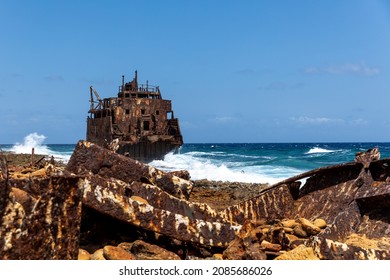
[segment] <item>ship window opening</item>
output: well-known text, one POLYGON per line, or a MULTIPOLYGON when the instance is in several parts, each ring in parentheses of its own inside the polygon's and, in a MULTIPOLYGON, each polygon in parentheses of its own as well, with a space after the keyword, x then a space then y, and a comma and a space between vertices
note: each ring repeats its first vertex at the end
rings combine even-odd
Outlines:
POLYGON ((145 114, 145 109, 141 109, 141 114, 145 114))
POLYGON ((146 132, 147 131, 150 129, 149 126, 149 121, 144 121, 143 124, 143 128, 146 132))
POLYGON ((159 115, 160 114, 159 110, 156 110, 156 115, 159 115))
POLYGON ((125 111, 125 115, 126 113, 128 115, 130 112, 129 108, 128 110, 127 108, 125 111))

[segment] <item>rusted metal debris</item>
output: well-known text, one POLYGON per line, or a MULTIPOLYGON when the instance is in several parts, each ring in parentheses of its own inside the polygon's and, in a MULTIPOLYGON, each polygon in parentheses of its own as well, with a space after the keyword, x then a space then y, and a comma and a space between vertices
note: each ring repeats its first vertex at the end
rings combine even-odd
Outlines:
MULTIPOLYGON (((5 202, 0 221, 0 259, 76 259, 78 253, 80 224, 81 220, 81 190, 78 186, 79 177, 75 176, 51 176, 46 178, 16 179, 8 179, 4 193, 5 202)), ((5 187, 3 183, 1 187, 5 187)))
MULTIPOLYGON (((362 154, 358 154, 354 162, 321 168, 296 176, 274 185, 256 197, 233 206, 219 213, 222 217, 231 222, 242 224, 246 221, 250 220, 254 221, 264 219, 272 220, 286 218, 295 219, 299 217, 310 219, 323 218, 329 224, 327 228, 308 242, 322 258, 335 259, 352 258, 351 253, 342 255, 341 244, 352 234, 362 235, 368 238, 377 238, 389 236, 390 232, 390 168, 390 159, 379 160, 379 152, 376 148, 362 154), (301 179, 305 179, 305 183, 301 186, 301 179), (340 244, 335 246, 329 244, 340 244)), ((355 249, 355 258, 369 259, 367 258, 390 259, 389 249, 369 250, 348 246, 355 249)))
POLYGON ((159 87, 155 86, 138 84, 137 71, 135 71, 135 76, 131 82, 125 83, 122 75, 122 84, 119 88, 117 97, 106 98, 102 99, 95 89, 91 85, 90 90, 90 100, 91 104, 87 121, 87 129, 86 140, 141 161, 144 162, 149 162, 155 159, 161 159, 168 153, 176 150, 183 144, 183 140, 179 125, 179 120, 174 115, 170 100, 162 99, 161 93, 159 87))
POLYGON ((211 246, 225 247, 234 237, 236 232, 240 229, 240 225, 228 223, 206 204, 188 202, 184 194, 191 190, 192 183, 169 173, 166 173, 132 159, 102 148, 92 143, 79 141, 67 167, 68 171, 76 173, 86 177, 79 185, 83 190, 83 203, 87 206, 112 217, 138 226, 144 229, 160 233, 176 239, 211 246))
POLYGON ((379 160, 379 152, 376 148, 357 155, 354 162, 319 168, 288 179, 271 186, 250 199, 216 212, 205 203, 192 203, 187 200, 193 187, 187 172, 166 173, 122 155, 85 141, 79 141, 65 171, 60 175, 53 173, 39 179, 7 179, 6 163, 0 161, 0 184, 3 198, 0 202, 1 224, 0 243, 2 258, 23 258, 23 254, 41 244, 46 244, 29 258, 74 258, 78 242, 75 238, 80 229, 81 205, 111 218, 147 231, 158 233, 174 240, 216 248, 227 248, 226 258, 238 257, 233 246, 244 252, 241 257, 260 259, 281 255, 280 250, 292 249, 298 245, 304 245, 308 252, 319 259, 390 259, 390 244, 368 249, 348 242, 353 234, 376 240, 390 235, 390 159, 379 160), (296 229, 289 228, 282 223, 285 219, 304 221, 303 217, 311 221, 323 219, 327 226, 320 231, 314 228, 307 237, 294 241, 289 236, 289 232, 296 231, 296 235, 302 236, 296 229), (66 255, 58 253, 58 246, 70 251, 66 255), (64 240, 65 233, 70 240, 64 240))

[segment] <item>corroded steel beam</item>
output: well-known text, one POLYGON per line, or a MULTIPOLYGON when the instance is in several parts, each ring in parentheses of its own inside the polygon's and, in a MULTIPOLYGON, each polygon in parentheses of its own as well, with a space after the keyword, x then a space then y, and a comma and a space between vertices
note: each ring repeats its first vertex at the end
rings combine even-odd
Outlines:
POLYGON ((7 185, 8 173, 7 162, 5 158, 1 154, 0 157, 0 220, 3 215, 3 212, 5 207, 7 190, 7 185))
POLYGON ((290 217, 294 202, 294 201, 289 189, 286 185, 282 185, 267 190, 258 196, 237 204, 219 212, 220 215, 226 220, 233 223, 243 224, 247 220, 252 220, 254 221, 264 219, 278 219, 282 217, 290 217))
POLYGON ((142 163, 131 158, 116 153, 92 143, 84 141, 79 141, 66 167, 68 171, 81 175, 90 173, 97 174, 105 178, 115 178, 128 183, 137 182, 142 182, 155 185, 174 196, 184 199, 188 198, 192 188, 192 183, 188 181, 171 174, 164 172, 153 167, 142 163))
POLYGON ((234 226, 228 223, 211 222, 194 218, 189 215, 182 215, 163 209, 156 208, 144 201, 137 199, 133 196, 130 197, 123 195, 122 186, 111 182, 102 185, 93 180, 86 179, 80 179, 79 185, 83 192, 83 204, 99 212, 110 216, 116 219, 126 222, 144 229, 160 233, 173 238, 184 241, 192 242, 208 246, 226 247, 229 242, 234 239, 236 233, 240 228, 240 226, 234 226))
POLYGON ((106 179, 98 175, 94 175, 90 174, 85 177, 91 184, 101 186, 103 189, 110 188, 116 195, 130 198, 133 196, 141 198, 156 209, 162 209, 195 219, 206 220, 212 222, 227 222, 222 217, 217 214, 217 212, 204 203, 196 203, 177 198, 163 191, 158 187, 150 184, 139 182, 126 183, 120 180, 114 178, 106 179))
POLYGON ((359 153, 354 162, 316 169, 285 180, 272 186, 255 197, 223 210, 219 214, 230 222, 236 222, 240 224, 247 220, 255 221, 264 219, 268 220, 288 218, 293 219, 301 216, 311 220, 318 218, 324 219, 330 226, 318 235, 319 238, 342 241, 352 233, 362 234, 372 237, 382 237, 384 232, 390 232, 389 216, 388 211, 390 207, 390 183, 388 183, 390 175, 389 159, 379 160, 379 153, 375 148, 366 153, 359 153), (302 178, 306 180, 304 185, 300 187, 302 178))

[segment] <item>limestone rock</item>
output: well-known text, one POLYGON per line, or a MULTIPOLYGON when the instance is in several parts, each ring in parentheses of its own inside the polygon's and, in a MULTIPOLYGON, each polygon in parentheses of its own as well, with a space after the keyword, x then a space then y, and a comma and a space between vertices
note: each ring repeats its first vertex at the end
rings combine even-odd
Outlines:
POLYGON ((326 221, 320 218, 318 218, 314 220, 313 224, 318 227, 318 228, 323 229, 327 227, 327 225, 326 221))
POLYGON ((125 242, 123 242, 119 244, 118 247, 119 247, 130 253, 131 252, 131 248, 133 244, 134 243, 125 242))
POLYGON ((223 255, 218 253, 216 255, 215 253, 212 257, 213 259, 218 260, 223 260, 223 255))
POLYGON ((292 219, 288 220, 281 221, 281 224, 285 227, 293 229, 298 223, 296 220, 292 219))
POLYGON ((132 254, 130 253, 123 249, 124 248, 108 245, 103 248, 103 255, 105 259, 110 260, 134 260, 137 258, 132 254))
POLYGON ((301 224, 303 229, 305 230, 308 235, 313 235, 317 234, 321 232, 321 229, 317 226, 316 226, 308 220, 304 218, 299 218, 298 217, 297 222, 301 224))
POLYGON ((297 224, 294 228, 293 230, 293 234, 297 236, 298 237, 302 238, 306 238, 308 235, 308 233, 304 230, 302 225, 301 224, 297 224))
POLYGON ((160 247, 156 245, 150 244, 141 240, 136 240, 132 245, 131 249, 131 253, 135 255, 138 260, 180 260, 181 258, 176 254, 172 252, 160 247))
POLYGON ((78 258, 78 260, 90 260, 91 258, 91 256, 89 252, 83 249, 79 249, 78 258))
POLYGON ((294 249, 287 252, 275 258, 275 260, 319 260, 319 259, 315 254, 313 248, 309 247, 307 247, 304 245, 300 245, 294 249))
POLYGON ((91 256, 91 260, 106 260, 103 253, 103 249, 99 249, 95 251, 91 256))
POLYGON ((260 245, 262 246, 260 247, 264 249, 262 250, 269 251, 275 251, 277 252, 281 250, 282 248, 283 247, 279 244, 274 244, 269 242, 265 240, 263 240, 260 245))

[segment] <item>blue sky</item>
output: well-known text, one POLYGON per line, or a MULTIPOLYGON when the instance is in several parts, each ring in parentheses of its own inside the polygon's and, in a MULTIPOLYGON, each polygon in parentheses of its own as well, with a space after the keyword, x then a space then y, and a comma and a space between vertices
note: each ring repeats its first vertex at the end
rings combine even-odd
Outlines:
POLYGON ((25 135, 34 132, 45 135, 47 143, 74 143, 85 138, 87 112, 89 108, 89 86, 93 85, 103 98, 116 95, 123 74, 130 81, 137 69, 139 82, 159 85, 164 98, 172 100, 175 116, 179 118, 185 143, 212 142, 344 142, 390 141, 390 2, 371 0, 290 1, 286 0, 250 1, 113 1, 6 1, 0 0, 0 118, 1 122, 0 143, 21 142, 25 135))

